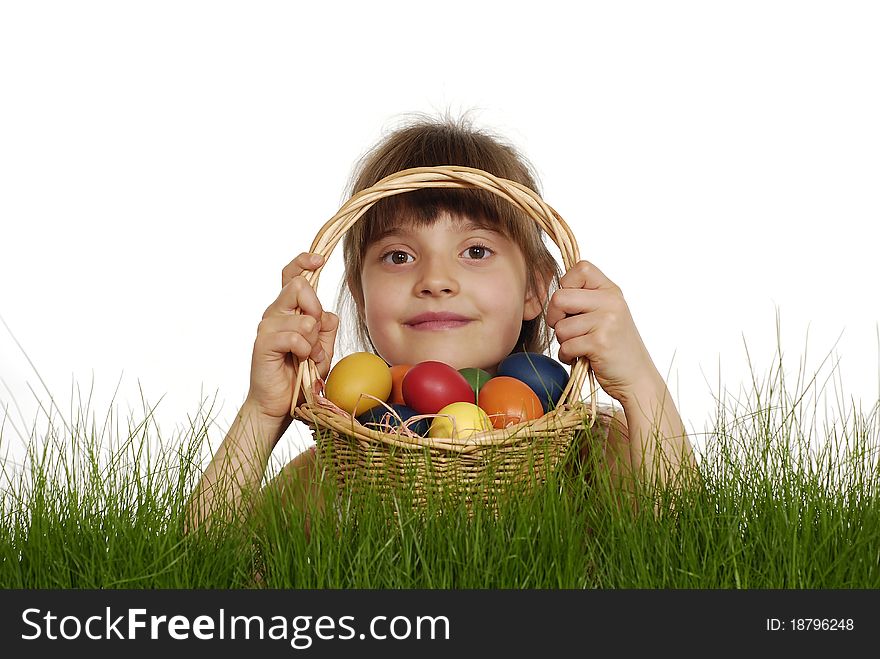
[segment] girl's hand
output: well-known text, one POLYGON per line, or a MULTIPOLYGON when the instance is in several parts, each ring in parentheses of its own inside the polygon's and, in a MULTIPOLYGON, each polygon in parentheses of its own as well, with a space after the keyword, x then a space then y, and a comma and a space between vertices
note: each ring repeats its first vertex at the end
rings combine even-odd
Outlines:
POLYGON ((335 314, 324 311, 313 288, 301 274, 305 271, 316 270, 325 260, 320 254, 302 253, 282 269, 282 289, 276 300, 267 308, 259 325, 253 351, 248 400, 260 413, 270 417, 286 419, 290 416, 295 376, 300 362, 310 358, 315 362, 321 378, 326 378, 330 367, 339 320, 335 314), (302 310, 301 314, 293 313, 297 309, 302 310))
POLYGON ((635 390, 649 383, 653 384, 660 376, 637 330, 621 290, 594 265, 582 260, 573 266, 560 280, 560 288, 554 293, 549 302, 546 321, 554 330, 560 346, 559 359, 569 365, 582 356, 588 360, 599 384, 610 396, 623 404, 633 399, 635 390))

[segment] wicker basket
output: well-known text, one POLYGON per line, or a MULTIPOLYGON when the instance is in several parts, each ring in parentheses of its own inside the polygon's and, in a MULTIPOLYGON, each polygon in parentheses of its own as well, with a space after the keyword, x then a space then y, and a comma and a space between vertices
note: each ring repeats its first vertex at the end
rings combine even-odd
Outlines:
MULTIPOLYGON (((311 427, 323 467, 339 485, 366 485, 384 495, 405 491, 418 506, 434 492, 453 492, 469 501, 494 502, 494 497, 508 486, 530 486, 543 482, 550 470, 555 469, 570 449, 576 431, 593 425, 596 419, 595 380, 586 360, 580 357, 572 367, 569 382, 556 408, 538 419, 461 439, 426 438, 414 434, 404 426, 384 431, 364 426, 321 396, 323 384, 312 359, 301 363, 296 376, 293 400, 297 401, 302 389, 305 403, 293 409, 291 414, 311 427), (581 388, 589 377, 589 406, 581 400, 581 388)), ((535 220, 559 247, 566 270, 579 260, 575 238, 562 218, 530 189, 513 181, 494 176, 481 170, 456 165, 407 169, 391 175, 353 196, 320 230, 309 250, 323 255, 326 260, 346 231, 381 198, 425 188, 482 188, 510 201, 535 220)), ((305 277, 316 290, 321 269, 304 272, 305 277)))

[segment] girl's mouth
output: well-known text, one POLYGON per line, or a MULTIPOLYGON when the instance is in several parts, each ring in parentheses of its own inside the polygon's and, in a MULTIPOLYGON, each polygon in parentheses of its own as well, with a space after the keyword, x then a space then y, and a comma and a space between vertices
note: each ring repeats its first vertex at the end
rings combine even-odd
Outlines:
POLYGON ((422 331, 443 330, 459 328, 469 324, 473 320, 462 315, 446 312, 428 312, 416 316, 406 321, 404 325, 409 328, 422 331))

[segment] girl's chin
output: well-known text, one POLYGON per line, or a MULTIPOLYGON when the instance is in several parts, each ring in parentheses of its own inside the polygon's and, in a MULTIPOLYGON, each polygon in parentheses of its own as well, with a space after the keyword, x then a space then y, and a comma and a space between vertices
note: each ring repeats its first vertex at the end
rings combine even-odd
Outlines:
POLYGON ((409 359, 402 360, 398 363, 415 364, 424 361, 440 361, 450 365, 457 370, 465 368, 481 368, 494 375, 498 363, 487 364, 485 354, 479 356, 460 353, 454 351, 434 350, 430 351, 419 351, 406 355, 409 359))
POLYGON ((493 355, 481 347, 491 343, 490 339, 483 340, 478 337, 470 337, 466 340, 457 340, 451 336, 427 336, 420 340, 414 340, 410 337, 386 351, 380 351, 380 355, 391 364, 414 364, 425 361, 440 361, 448 364, 456 369, 469 368, 482 368, 494 376, 498 364, 508 353, 493 355))

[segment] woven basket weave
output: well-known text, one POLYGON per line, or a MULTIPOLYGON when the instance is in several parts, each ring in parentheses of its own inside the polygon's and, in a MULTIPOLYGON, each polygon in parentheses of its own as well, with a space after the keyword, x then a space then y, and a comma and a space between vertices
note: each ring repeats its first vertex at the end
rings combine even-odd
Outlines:
MULTIPOLYGON (((596 419, 595 380, 586 360, 580 357, 571 368, 570 378, 556 408, 539 418, 499 430, 480 433, 465 439, 420 437, 403 426, 381 430, 364 426, 321 396, 323 383, 312 360, 302 361, 297 372, 293 396, 294 406, 302 390, 305 403, 291 410, 294 417, 311 426, 322 465, 339 485, 366 485, 386 496, 404 488, 416 504, 423 503, 432 492, 455 492, 469 501, 489 501, 508 485, 529 486, 542 482, 567 454, 577 430, 592 426, 596 419), (589 377, 589 406, 581 400, 581 388, 589 377)), ((533 191, 514 181, 493 176, 485 171, 461 166, 411 168, 394 173, 350 198, 320 230, 309 251, 328 257, 348 229, 382 198, 426 188, 481 188, 511 202, 536 221, 559 248, 566 271, 579 260, 577 244, 564 220, 533 191)), ((316 290, 321 268, 302 274, 316 290)))

